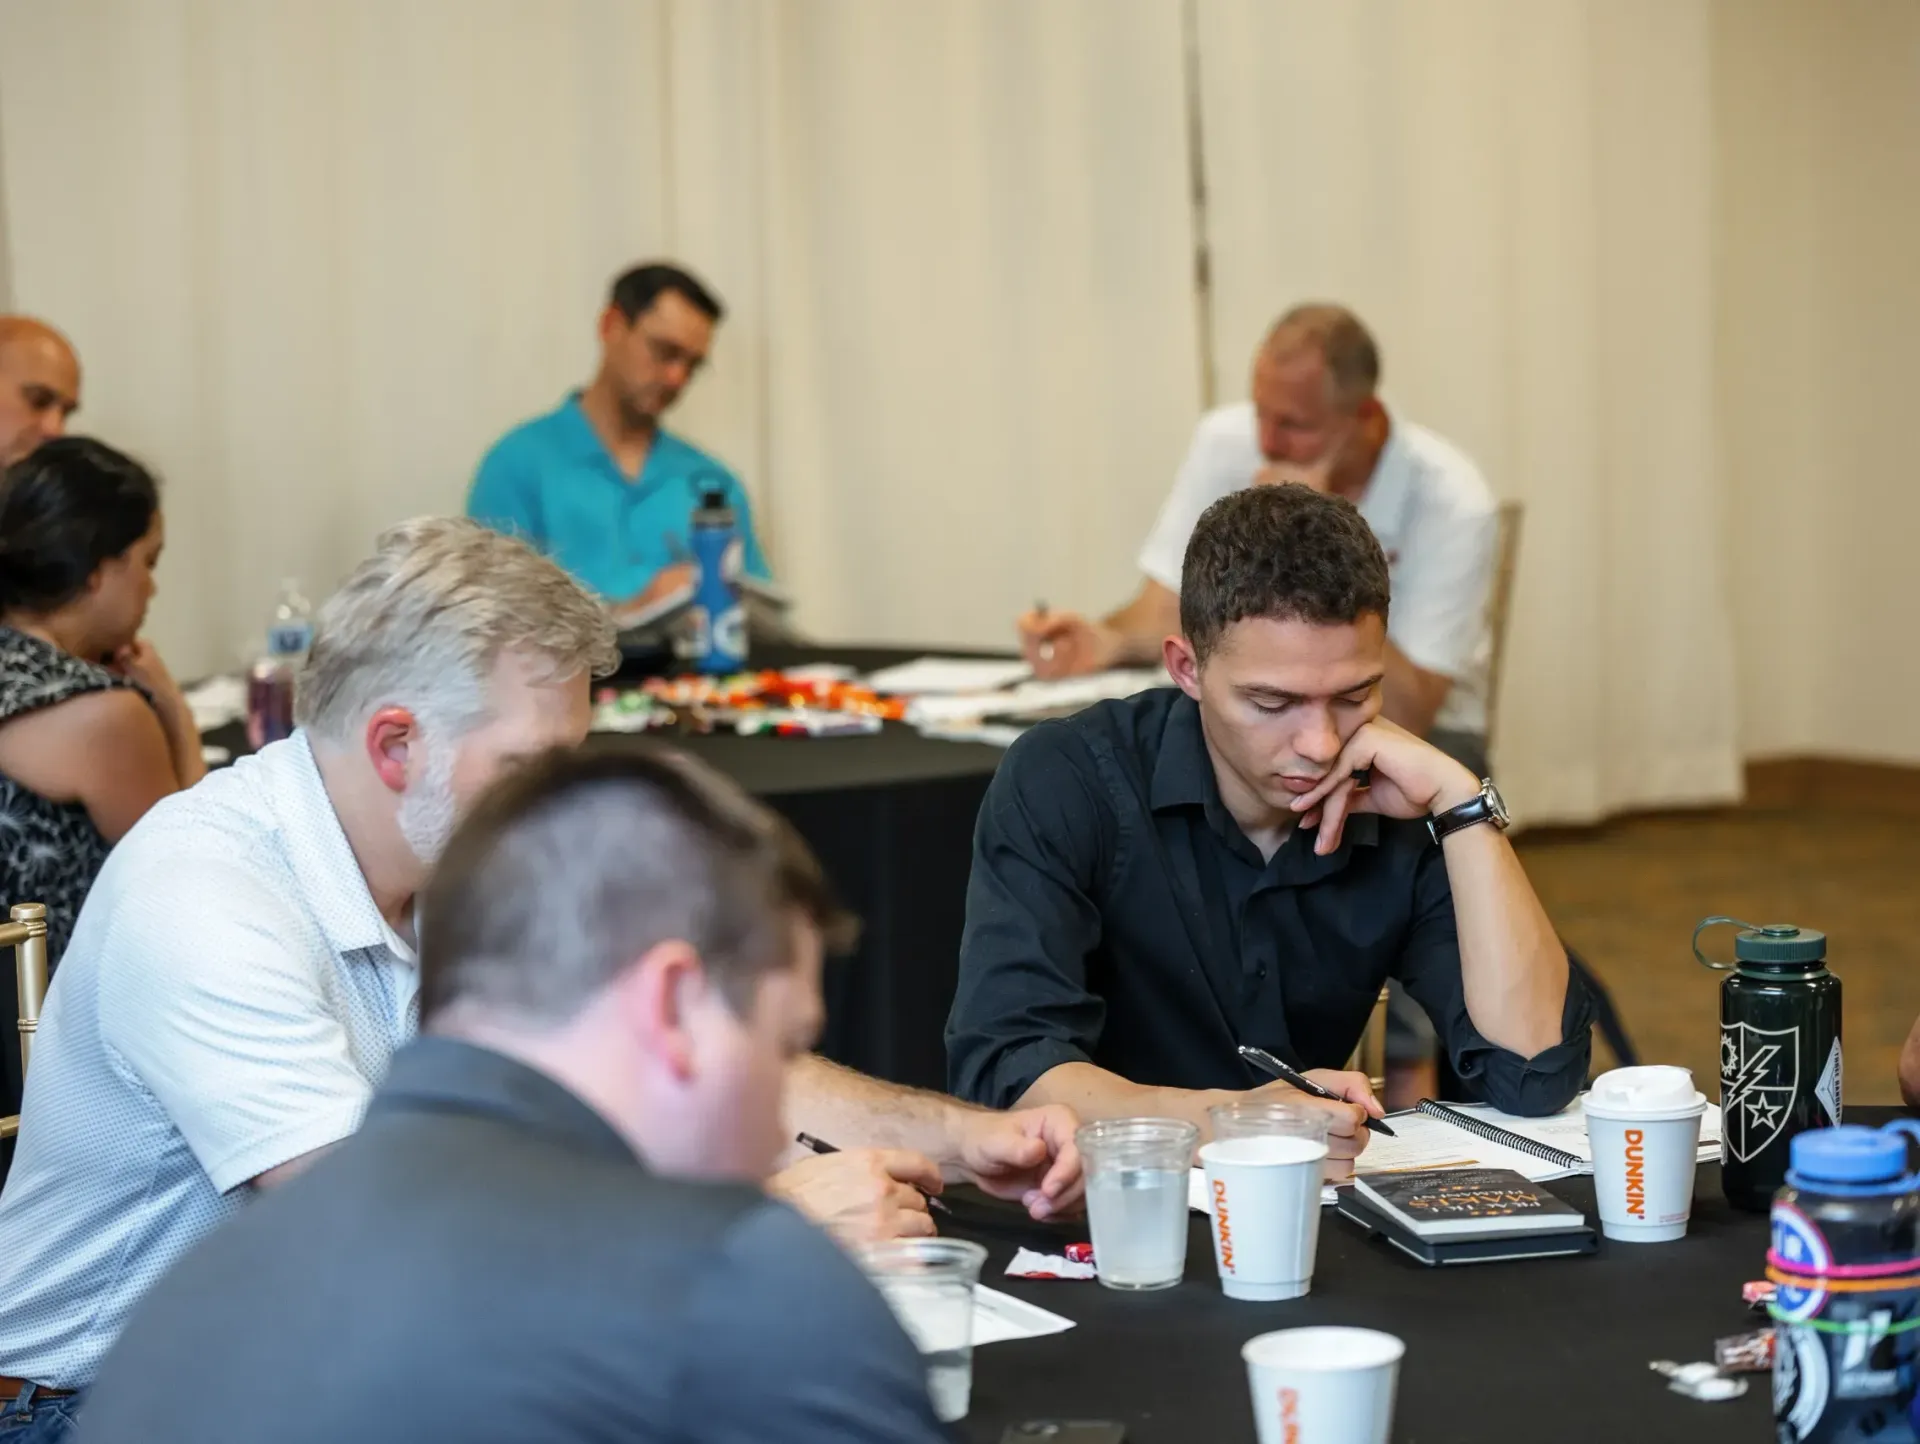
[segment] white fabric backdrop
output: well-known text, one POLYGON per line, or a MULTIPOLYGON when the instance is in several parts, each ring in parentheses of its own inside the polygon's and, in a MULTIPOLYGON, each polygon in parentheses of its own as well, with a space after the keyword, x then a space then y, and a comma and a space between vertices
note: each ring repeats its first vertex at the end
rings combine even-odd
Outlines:
POLYGON ((1739 784, 1729 622, 1720 572, 1712 378, 1709 10, 1705 0, 1451 0, 1443 6, 1387 0, 1199 0, 1218 359, 1223 395, 1244 395, 1251 354, 1265 324, 1293 300, 1320 296, 1353 304, 1380 337, 1389 404, 1465 446, 1497 492, 1527 505, 1500 718, 1497 762, 1504 790, 1525 818, 1589 818, 1618 808, 1735 797, 1739 784))
MULTIPOLYGON (((681 255, 716 282, 734 311, 680 424, 740 468, 762 507, 776 565, 820 635, 953 643, 1001 641, 1022 605, 1107 606, 1133 587, 1133 552, 1169 481, 1197 407, 1177 6, 1166 0, 703 0, 282 0, 0 0, 0 255, 10 258, 12 300, 69 328, 88 363, 86 425, 150 458, 166 474, 172 534, 155 631, 182 672, 228 663, 251 642, 281 574, 325 590, 392 518, 455 505, 491 437, 585 378, 601 287, 622 264, 654 252, 681 255)), ((1502 717, 1501 772, 1531 819, 1731 796, 1738 777, 1724 538, 1783 536, 1796 473, 1776 455, 1764 496, 1722 486, 1721 437, 1752 445, 1782 377, 1746 360, 1758 338, 1713 313, 1832 255, 1868 274, 1888 259, 1869 244, 1771 238, 1758 265, 1755 217, 1728 208, 1767 190, 1763 145, 1726 134, 1764 111, 1765 76, 1806 52, 1791 0, 1350 0, 1199 0, 1221 389, 1238 395, 1255 335, 1284 304, 1311 293, 1351 301, 1382 335, 1393 403, 1463 443, 1529 512, 1502 717), (1715 67, 1737 45, 1760 48, 1730 80, 1715 67)), ((1902 62, 1871 0, 1845 0, 1845 33, 1818 51, 1817 99, 1867 66, 1884 95, 1902 62)), ((1835 364, 1874 314, 1860 278, 1829 317, 1818 288, 1800 297, 1806 335, 1835 364)), ((1830 149, 1914 119, 1891 101, 1830 126, 1830 149)), ((1741 605, 1749 716, 1772 639, 1741 605)), ((1750 741, 1827 743, 1816 707, 1788 728, 1747 728, 1750 741)), ((1865 177, 1830 226, 1872 233, 1865 177)), ((1832 432, 1810 416, 1789 439, 1804 457, 1832 432)), ((1846 550, 1829 538, 1820 563, 1846 571, 1846 550)), ((1848 479, 1876 474, 1864 443, 1848 479)))

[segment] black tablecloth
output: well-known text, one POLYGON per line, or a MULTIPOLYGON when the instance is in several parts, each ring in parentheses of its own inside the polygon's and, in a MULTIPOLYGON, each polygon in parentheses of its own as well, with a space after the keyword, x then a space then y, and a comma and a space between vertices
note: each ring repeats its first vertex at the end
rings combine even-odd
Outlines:
MULTIPOLYGON (((835 738, 653 734, 715 766, 786 816, 814 850, 845 901, 863 919, 862 940, 852 957, 830 961, 824 978, 828 1018, 819 1050, 827 1057, 875 1076, 924 1087, 945 1088, 943 1029, 955 986, 973 824, 1001 751, 985 745, 930 740, 899 724, 887 724, 878 736, 835 738)), ((843 662, 864 672, 923 655, 927 649, 822 647, 763 649, 753 658, 755 667, 781 667, 819 661, 843 662)), ((248 749, 238 724, 208 733, 205 740, 239 755, 248 749)))
MULTIPOLYGON (((1304 1299, 1279 1303, 1236 1302, 1221 1294, 1204 1216, 1194 1215, 1185 1281, 1175 1289, 1136 1295, 1107 1290, 1092 1282, 1021 1282, 1002 1273, 1017 1242, 1056 1252, 1060 1234, 962 1230, 990 1246, 984 1282, 1076 1321, 1077 1328, 1044 1338, 991 1344, 975 1350, 972 1412, 958 1432, 972 1444, 997 1444, 1005 1427, 1034 1418, 1115 1419, 1125 1424, 1129 1444, 1251 1444, 1255 1437, 1241 1346, 1259 1333, 1315 1323, 1360 1326, 1390 1331, 1406 1341, 1392 1438, 1405 1444, 1485 1444, 1489 1441, 1750 1441, 1771 1438, 1770 1377, 1749 1374, 1749 1391, 1741 1399, 1708 1405, 1673 1394, 1648 1362, 1711 1360, 1714 1339, 1766 1326, 1740 1300, 1741 1283, 1763 1277, 1769 1230, 1764 1216, 1737 1213, 1721 1197, 1718 1166, 1700 1167, 1689 1234, 1675 1243, 1632 1245, 1603 1240, 1596 1256, 1427 1269, 1372 1240, 1330 1209, 1324 1209, 1313 1292, 1304 1299)), ((1596 1219, 1590 1179, 1566 1179, 1546 1186, 1596 1219)), ((1895 1109, 1849 1109, 1849 1121, 1883 1123, 1895 1109)))

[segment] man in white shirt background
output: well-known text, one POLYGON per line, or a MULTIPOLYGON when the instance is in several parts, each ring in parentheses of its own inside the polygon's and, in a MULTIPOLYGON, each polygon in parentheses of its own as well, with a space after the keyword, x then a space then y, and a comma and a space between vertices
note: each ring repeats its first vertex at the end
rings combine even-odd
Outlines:
POLYGON ((1384 715, 1486 776, 1486 688, 1490 646, 1486 618, 1497 531, 1497 503, 1472 460, 1437 434, 1391 414, 1377 394, 1381 371, 1378 347, 1362 322, 1342 306, 1309 303, 1290 310, 1273 325, 1254 359, 1250 400, 1218 408, 1202 418, 1176 480, 1138 559, 1145 578, 1138 594, 1122 608, 1097 621, 1069 612, 1028 612, 1018 623, 1024 652, 1038 676, 1061 676, 1159 662, 1162 639, 1178 632, 1178 585, 1186 542, 1201 512, 1216 499, 1248 485, 1293 482, 1346 498, 1360 510, 1387 552, 1394 601, 1389 628, 1384 715))
MULTIPOLYGON (((615 665, 613 623, 601 603, 528 545, 465 520, 426 519, 396 527, 321 609, 297 691, 295 735, 157 805, 118 843, 90 893, 48 993, 26 1082, 17 1152, 0 1199, 0 1436, 12 1444, 50 1444, 71 1430, 99 1362, 135 1304, 169 1265, 259 1191, 279 1184, 354 1131, 394 1052, 418 1026, 414 899, 459 817, 495 777, 524 758, 586 738, 592 676, 615 665)), ((968 1179, 1045 1217, 1080 1192, 1073 1114, 1063 1107, 996 1113, 803 1059, 788 1082, 794 1126, 854 1147, 792 1165, 769 1188, 844 1237, 933 1231, 920 1188, 939 1191, 945 1176, 968 1179)))

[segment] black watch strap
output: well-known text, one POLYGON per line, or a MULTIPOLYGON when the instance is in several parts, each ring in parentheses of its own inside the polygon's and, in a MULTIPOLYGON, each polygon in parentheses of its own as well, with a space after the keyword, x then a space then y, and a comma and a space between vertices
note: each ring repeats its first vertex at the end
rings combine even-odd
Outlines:
POLYGON ((1489 779, 1483 779, 1480 793, 1468 801, 1426 819, 1431 837, 1437 843, 1453 833, 1481 823, 1491 823, 1501 830, 1505 830, 1508 820, 1503 801, 1489 779))

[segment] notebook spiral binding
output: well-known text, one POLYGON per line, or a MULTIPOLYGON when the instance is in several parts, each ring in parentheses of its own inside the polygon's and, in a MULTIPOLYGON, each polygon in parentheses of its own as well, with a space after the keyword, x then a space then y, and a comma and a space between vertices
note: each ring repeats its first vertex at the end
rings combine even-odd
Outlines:
POLYGON ((1535 1157, 1571 1172, 1585 1172, 1591 1167, 1586 1160, 1546 1143, 1520 1135, 1430 1099, 1423 1099, 1416 1106, 1416 1111, 1441 1120, 1489 1141, 1493 1141, 1535 1157))

